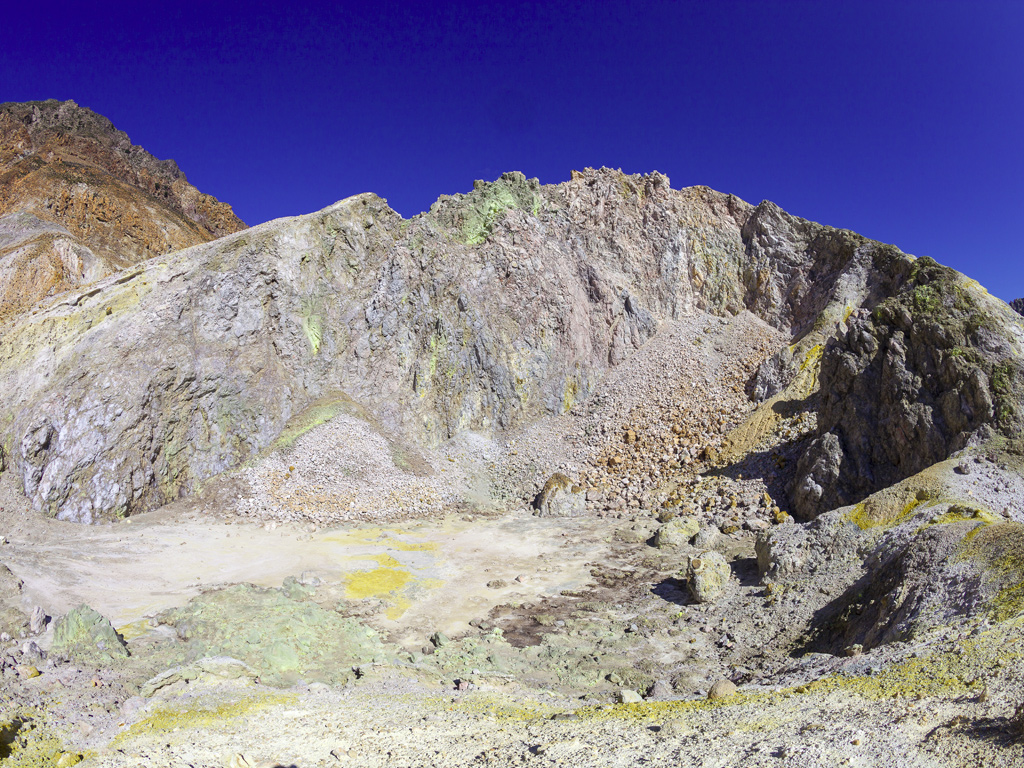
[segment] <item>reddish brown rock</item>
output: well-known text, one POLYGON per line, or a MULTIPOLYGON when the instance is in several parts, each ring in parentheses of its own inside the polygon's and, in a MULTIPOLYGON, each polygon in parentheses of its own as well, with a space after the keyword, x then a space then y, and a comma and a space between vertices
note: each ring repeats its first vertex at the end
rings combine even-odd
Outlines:
POLYGON ((201 193, 190 184, 173 160, 160 161, 134 144, 107 119, 73 103, 53 101, 0 104, 0 252, 0 273, 5 278, 0 293, 0 320, 14 316, 48 295, 57 294, 139 261, 201 243, 246 228, 227 204, 201 193))

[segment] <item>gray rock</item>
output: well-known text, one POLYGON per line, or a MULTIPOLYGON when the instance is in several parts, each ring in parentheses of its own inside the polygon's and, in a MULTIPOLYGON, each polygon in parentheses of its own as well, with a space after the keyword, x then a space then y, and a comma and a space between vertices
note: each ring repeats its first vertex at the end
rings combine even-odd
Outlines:
POLYGON ((45 654, 34 641, 28 641, 23 644, 21 651, 23 663, 35 663, 45 659, 45 654))
POLYGON ((891 485, 945 459, 958 450, 1000 434, 1013 440, 1024 434, 1024 369, 1019 317, 985 291, 969 284, 960 274, 925 257, 911 262, 895 250, 877 255, 887 267, 875 289, 888 297, 871 312, 860 310, 850 316, 845 330, 824 347, 820 375, 822 401, 818 419, 819 435, 801 456, 791 490, 796 517, 808 520, 825 511, 860 501, 872 492, 891 485))
POLYGON ((45 613, 41 606, 34 607, 30 617, 29 628, 30 633, 35 634, 41 633, 45 628, 49 617, 45 613))
POLYGON ((686 571, 688 588, 694 599, 699 603, 712 602, 721 597, 729 583, 731 575, 731 570, 723 555, 714 551, 705 551, 694 557, 689 558, 686 571))
POLYGON ((635 691, 627 689, 620 689, 617 695, 619 702, 624 704, 643 703, 643 697, 635 691))
POLYGON ((709 549, 714 547, 721 537, 721 531, 715 526, 711 525, 707 525, 701 527, 693 541, 693 545, 699 549, 709 549))
MULTIPOLYGON (((373 194, 357 195, 313 214, 271 222, 153 260, 57 299, 0 335, 0 444, 9 447, 6 459, 34 508, 60 519, 94 523, 148 510, 194 492, 205 480, 241 465, 297 428, 306 409, 329 399, 339 411, 357 406, 379 416, 381 426, 434 445, 466 429, 493 436, 570 410, 657 331, 658 324, 698 309, 728 315, 748 310, 780 330, 810 339, 791 360, 782 351, 759 375, 758 396, 781 390, 819 350, 821 406, 818 431, 798 465, 791 490, 795 513, 806 520, 896 481, 989 434, 1018 435, 1024 414, 1018 316, 950 271, 862 237, 790 216, 767 200, 755 207, 727 194, 671 190, 667 177, 588 169, 561 185, 545 187, 515 172, 436 202, 427 214, 405 221, 373 194)), ((581 515, 586 501, 569 485, 543 504, 542 514, 581 515)))
POLYGON ((656 533, 654 543, 659 548, 679 548, 687 545, 698 533, 701 526, 695 517, 688 516, 674 518, 660 527, 656 533))

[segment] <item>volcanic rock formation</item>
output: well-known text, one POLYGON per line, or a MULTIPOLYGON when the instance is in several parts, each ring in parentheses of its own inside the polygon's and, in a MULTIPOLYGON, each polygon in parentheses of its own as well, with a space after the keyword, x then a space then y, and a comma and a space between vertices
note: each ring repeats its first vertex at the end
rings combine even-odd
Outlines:
MULTIPOLYGON (((247 740, 285 764, 513 765, 549 759, 581 765, 784 764, 1016 765, 1023 692, 1019 646, 1024 610, 1024 319, 972 280, 929 259, 701 187, 673 190, 664 176, 588 169, 553 187, 512 172, 405 221, 374 194, 357 195, 318 212, 221 235, 213 201, 195 218, 152 160, 103 129, 114 163, 95 179, 142 196, 155 219, 202 233, 192 246, 122 266, 116 241, 140 243, 89 207, 88 219, 45 219, 50 204, 0 217, 0 250, 58 242, 61 276, 0 328, 0 556, 0 710, 0 759, 13 754, 21 765, 87 765, 258 764, 239 750, 247 740)), ((101 173, 91 146, 56 132, 45 151, 101 173)), ((56 159, 12 180, 59 178, 56 159)))
POLYGON ((311 215, 280 220, 142 264, 53 303, 0 336, 0 376, 6 392, 0 439, 35 508, 62 519, 92 521, 152 508, 192 491, 198 483, 244 462, 273 443, 291 418, 322 397, 351 397, 390 427, 429 444, 468 429, 493 434, 569 408, 589 395, 604 374, 645 343, 661 323, 699 309, 727 315, 749 310, 793 339, 765 366, 754 388, 763 397, 779 394, 802 368, 821 366, 820 432, 804 453, 792 487, 794 508, 803 518, 862 497, 997 432, 1012 437, 1020 434, 1022 332, 1019 317, 970 280, 928 259, 913 259, 886 245, 790 216, 768 201, 756 207, 702 187, 672 191, 666 177, 589 170, 558 186, 545 187, 514 172, 455 197, 442 197, 428 213, 405 221, 374 195, 359 195, 311 215))
POLYGON ((0 104, 0 319, 16 314, 45 297, 84 284, 142 260, 204 242, 245 228, 228 205, 200 192, 190 184, 173 160, 160 161, 134 144, 107 119, 70 101, 49 101, 0 104))

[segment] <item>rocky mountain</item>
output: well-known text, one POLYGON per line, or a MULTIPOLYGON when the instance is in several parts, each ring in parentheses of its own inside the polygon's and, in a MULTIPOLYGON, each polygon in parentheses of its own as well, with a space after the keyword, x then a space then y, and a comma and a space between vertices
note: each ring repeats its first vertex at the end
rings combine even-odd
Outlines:
POLYGON ((230 206, 202 193, 190 184, 173 160, 160 161, 130 141, 125 133, 116 129, 109 120, 70 101, 49 101, 0 104, 0 305, 0 319, 21 312, 45 296, 67 290, 146 259, 200 243, 243 229, 245 225, 233 214, 230 206))
POLYGON ((442 197, 429 212, 406 222, 374 195, 357 196, 318 213, 263 225, 120 272, 21 320, 0 337, 0 377, 6 390, 1 441, 34 507, 60 519, 93 521, 153 508, 246 461, 274 443, 291 418, 322 398, 350 397, 386 426, 429 445, 468 429, 495 436, 588 399, 607 372, 642 347, 664 322, 698 310, 729 316, 747 310, 792 339, 765 366, 754 386, 761 398, 779 395, 802 368, 820 368, 819 431, 802 452, 791 487, 793 511, 803 518, 858 500, 967 446, 999 435, 1018 438, 1023 423, 1020 318, 974 282, 928 259, 914 259, 882 244, 790 216, 768 201, 758 206, 700 187, 675 191, 662 175, 634 176, 605 170, 580 173, 567 183, 547 188, 514 173, 460 196, 442 197))
POLYGON ((227 764, 512 765, 535 762, 587 765, 1019 765, 1024 706, 1019 646, 1024 606, 1024 318, 965 275, 893 247, 701 187, 672 189, 665 175, 587 169, 552 187, 514 172, 437 201, 427 213, 405 220, 374 194, 357 195, 318 212, 220 235, 156 186, 157 167, 130 147, 119 181, 161 222, 169 209, 208 239, 123 266, 100 255, 120 230, 97 217, 93 246, 38 208, 0 218, 0 243, 57 242, 77 277, 49 287, 0 326, 0 713, 0 755, 23 765, 227 764))
POLYGON ((1024 298, 1019 298, 1013 300, 1010 304, 1011 307, 1020 314, 1024 315, 1024 298))

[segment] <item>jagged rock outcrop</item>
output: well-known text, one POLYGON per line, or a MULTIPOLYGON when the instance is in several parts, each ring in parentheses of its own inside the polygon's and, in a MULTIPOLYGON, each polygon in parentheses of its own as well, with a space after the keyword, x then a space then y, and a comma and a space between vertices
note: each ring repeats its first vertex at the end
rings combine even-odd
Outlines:
POLYGON ((1011 301, 1010 304, 1011 308, 1015 310, 1019 314, 1024 315, 1024 298, 1018 298, 1011 301))
POLYGON ((468 429, 494 434, 548 414, 561 414, 591 393, 604 374, 652 337, 661 321, 702 309, 721 314, 749 309, 794 337, 791 359, 775 366, 773 377, 781 387, 812 359, 805 352, 824 345, 823 390, 846 388, 846 397, 827 395, 822 431, 795 486, 805 516, 917 465, 905 459, 894 466, 886 450, 860 442, 857 406, 867 400, 887 435, 914 435, 927 418, 943 418, 924 461, 989 430, 1016 430, 1018 385, 996 373, 1020 346, 1021 325, 984 321, 991 308, 977 287, 962 288, 978 310, 964 310, 952 330, 903 327, 895 314, 936 269, 861 236, 794 218, 767 201, 756 207, 703 187, 675 191, 661 174, 635 177, 604 169, 575 174, 568 183, 545 187, 514 172, 463 195, 441 198, 428 213, 405 221, 372 194, 350 198, 315 214, 273 222, 121 272, 18 322, 0 336, 0 380, 7 394, 0 417, 0 441, 35 507, 63 519, 91 521, 147 509, 193 491, 201 481, 238 465, 272 443, 288 422, 315 401, 342 394, 368 408, 385 427, 433 443, 468 429), (884 395, 896 370, 876 353, 890 340, 912 346, 897 378, 935 401, 927 410, 901 406, 904 389, 884 395), (939 333, 964 360, 945 373, 928 347, 939 333), (822 489, 816 500, 804 480, 809 477, 822 489), (994 406, 985 410, 980 374, 994 406))
POLYGON ((69 101, 51 101, 0 104, 0 278, 0 319, 17 314, 48 295, 60 293, 142 260, 210 240, 244 228, 229 206, 195 189, 172 160, 160 161, 130 141, 125 133, 117 130, 109 120, 69 101))
POLYGON ((1020 359, 1024 337, 1019 319, 965 276, 925 258, 910 262, 897 252, 878 251, 876 257, 884 262, 878 271, 892 279, 891 294, 871 308, 862 308, 851 315, 845 331, 829 342, 825 349, 820 374, 822 401, 819 417, 820 432, 801 458, 793 488, 794 509, 801 517, 812 517, 821 511, 857 502, 872 492, 918 472, 972 443, 980 443, 998 431, 1011 438, 1020 436, 1024 422, 1024 367, 1020 359))

